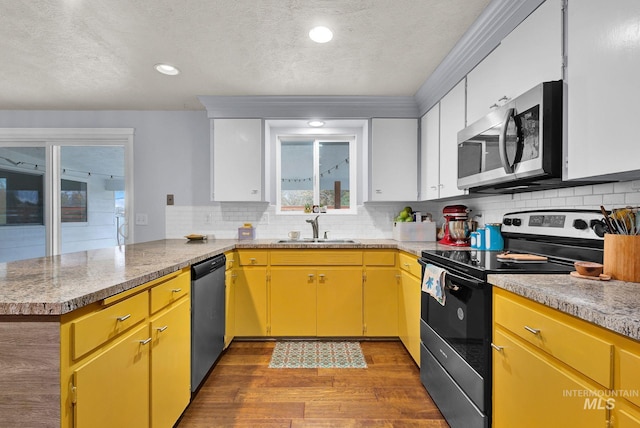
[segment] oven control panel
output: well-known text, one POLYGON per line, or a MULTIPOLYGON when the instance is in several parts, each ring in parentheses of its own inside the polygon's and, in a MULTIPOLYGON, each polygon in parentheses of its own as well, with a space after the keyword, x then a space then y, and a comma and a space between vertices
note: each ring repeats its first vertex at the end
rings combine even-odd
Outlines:
POLYGON ((511 233, 552 236, 569 238, 602 239, 606 231, 603 217, 600 211, 592 210, 560 210, 556 211, 546 210, 540 210, 538 211, 527 211, 506 213, 503 218, 501 230, 504 233, 511 233))

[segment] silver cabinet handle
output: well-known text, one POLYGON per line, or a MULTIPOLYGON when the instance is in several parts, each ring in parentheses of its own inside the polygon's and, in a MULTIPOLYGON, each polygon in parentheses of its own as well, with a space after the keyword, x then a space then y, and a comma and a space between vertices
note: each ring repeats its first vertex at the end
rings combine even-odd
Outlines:
POLYGON ((431 186, 430 188, 433 190, 437 190, 438 187, 436 186, 431 186))
POLYGON ((321 278, 325 278, 325 274, 319 274, 318 276, 321 278))
POLYGON ((524 328, 526 330, 533 334, 537 334, 536 335, 540 333, 540 329, 531 328, 531 327, 525 325, 524 328))
POLYGON ((380 194, 382 193, 382 189, 377 189, 375 190, 376 194, 380 194))
POLYGON ((401 278, 401 275, 400 274, 396 274, 395 276, 397 279, 401 278))
POLYGON ((493 343, 491 343, 491 347, 496 350, 500 352, 504 349, 504 348, 505 347, 496 345, 493 343))
POLYGON ((140 340, 139 342, 141 345, 145 345, 149 343, 152 339, 150 338, 148 338, 144 340, 140 340))
POLYGON ((507 96, 506 95, 502 96, 502 97, 498 99, 498 102, 503 101, 508 101, 510 98, 507 96))
POLYGON ((232 279, 233 278, 237 278, 238 275, 236 274, 231 274, 232 279))
POLYGON ((181 288, 176 288, 178 289, 172 289, 171 292, 173 293, 177 293, 181 292, 181 288))
POLYGON ((310 278, 313 278, 314 276, 314 274, 308 274, 309 279, 310 278))
POLYGON ((252 264, 256 263, 256 258, 251 258, 249 259, 252 264))
POLYGON ((164 332, 168 327, 168 325, 165 325, 165 326, 157 328, 157 331, 160 332, 164 332))
POLYGON ((117 321, 120 321, 121 322, 126 320, 131 317, 131 314, 128 314, 123 316, 117 317, 117 321))

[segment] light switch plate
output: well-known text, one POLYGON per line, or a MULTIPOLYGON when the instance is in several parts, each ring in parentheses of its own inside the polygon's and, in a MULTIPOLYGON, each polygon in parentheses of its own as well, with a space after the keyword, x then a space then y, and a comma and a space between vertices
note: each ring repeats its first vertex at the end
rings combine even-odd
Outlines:
POLYGON ((148 225, 148 215, 145 213, 136 213, 135 218, 135 224, 138 225, 148 225))
POLYGON ((172 194, 167 194, 167 205, 174 205, 174 195, 172 194))

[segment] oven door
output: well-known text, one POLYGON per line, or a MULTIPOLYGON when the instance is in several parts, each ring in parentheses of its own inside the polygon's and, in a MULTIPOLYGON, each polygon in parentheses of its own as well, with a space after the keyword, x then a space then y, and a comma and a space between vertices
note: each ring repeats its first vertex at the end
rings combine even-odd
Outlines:
MULTIPOLYGON (((491 287, 483 281, 464 274, 448 270, 445 280, 445 306, 441 305, 427 293, 422 293, 421 310, 422 323, 421 338, 425 346, 481 411, 489 412, 491 373, 490 364, 491 353, 490 349, 491 333, 491 287)), ((424 268, 427 263, 438 264, 424 259, 419 259, 424 268)))

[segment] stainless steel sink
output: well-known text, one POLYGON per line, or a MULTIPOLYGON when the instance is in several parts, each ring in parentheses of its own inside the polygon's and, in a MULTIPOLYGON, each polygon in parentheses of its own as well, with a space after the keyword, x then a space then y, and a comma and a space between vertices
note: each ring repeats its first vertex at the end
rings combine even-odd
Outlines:
POLYGON ((274 243, 281 244, 354 244, 358 243, 357 241, 348 239, 301 239, 299 240, 286 239, 282 240, 278 240, 274 243))

